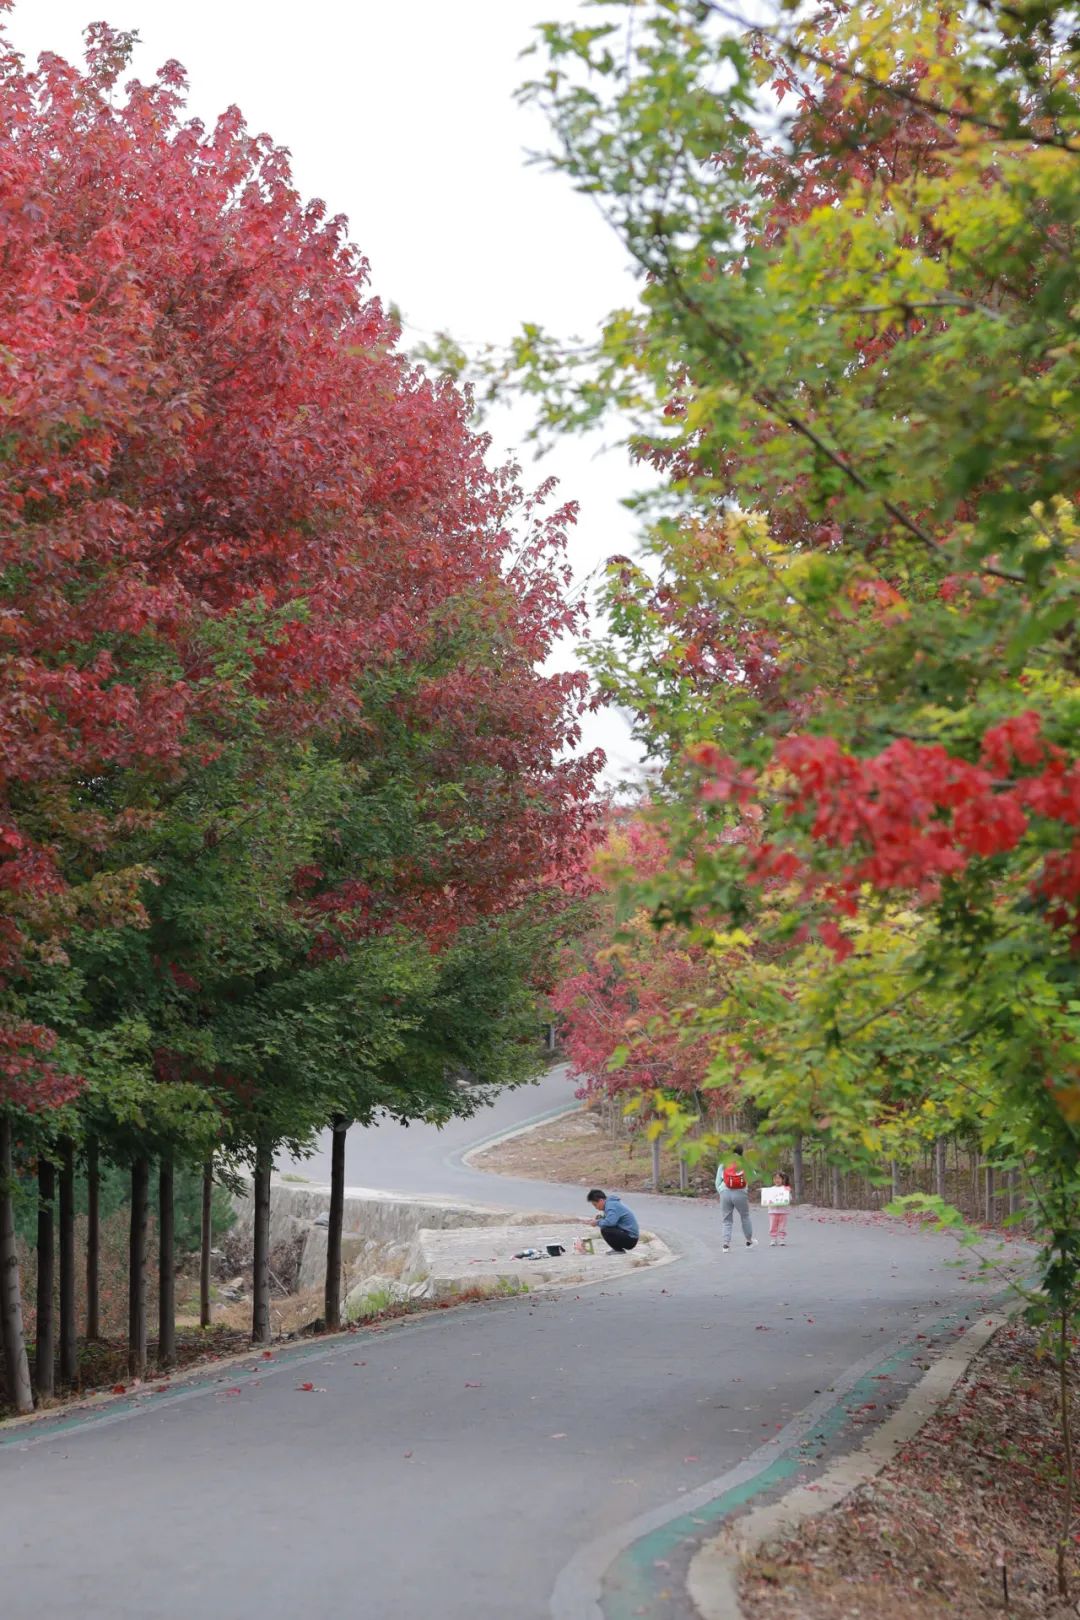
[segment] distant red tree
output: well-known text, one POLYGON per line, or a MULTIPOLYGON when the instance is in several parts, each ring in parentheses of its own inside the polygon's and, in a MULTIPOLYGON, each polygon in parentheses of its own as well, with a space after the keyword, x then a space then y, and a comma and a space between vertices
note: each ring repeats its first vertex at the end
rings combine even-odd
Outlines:
MULTIPOLYGON (((583 1097, 627 1095, 658 1090, 692 1095, 703 1088, 718 1042, 693 1015, 717 1002, 724 978, 724 959, 675 929, 657 930, 647 903, 627 916, 619 916, 619 895, 636 885, 644 890, 671 866, 671 850, 660 824, 643 813, 613 816, 595 866, 598 888, 596 929, 565 953, 562 975, 553 997, 565 1049, 583 1097)), ((723 1107, 726 1095, 717 1089, 707 1095, 710 1107, 723 1107)))

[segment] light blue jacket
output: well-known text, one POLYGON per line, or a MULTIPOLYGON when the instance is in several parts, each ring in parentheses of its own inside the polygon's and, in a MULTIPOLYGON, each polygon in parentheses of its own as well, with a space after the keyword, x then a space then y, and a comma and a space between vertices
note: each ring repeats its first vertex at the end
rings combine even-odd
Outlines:
POLYGON ((616 1195, 608 1195, 599 1222, 600 1227, 616 1227, 622 1229, 630 1236, 639 1237, 639 1223, 633 1214, 616 1195))

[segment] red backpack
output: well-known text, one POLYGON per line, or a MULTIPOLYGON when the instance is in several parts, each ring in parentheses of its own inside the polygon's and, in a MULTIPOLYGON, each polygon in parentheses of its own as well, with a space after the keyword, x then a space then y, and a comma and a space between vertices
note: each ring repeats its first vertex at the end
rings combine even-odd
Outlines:
POLYGON ((723 1174, 723 1182, 725 1187, 730 1190, 741 1190, 746 1189, 747 1185, 746 1173, 738 1163, 733 1163, 724 1167, 723 1174))

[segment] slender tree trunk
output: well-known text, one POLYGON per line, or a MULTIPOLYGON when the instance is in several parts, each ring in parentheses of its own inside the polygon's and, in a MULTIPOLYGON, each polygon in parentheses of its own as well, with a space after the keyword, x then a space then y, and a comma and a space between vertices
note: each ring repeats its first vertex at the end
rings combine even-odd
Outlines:
POLYGON ((55 1322, 53 1301, 55 1280, 55 1167, 45 1158, 38 1159, 37 1268, 35 1367, 34 1376, 38 1400, 55 1394, 55 1322))
POLYGON ((938 1197, 944 1199, 946 1195, 946 1140, 940 1136, 934 1143, 934 1180, 935 1192, 938 1197))
POLYGON ((145 1378, 147 1358, 147 1331, 146 1286, 149 1205, 149 1164, 147 1158, 139 1158, 133 1163, 131 1173, 131 1200, 129 1246, 129 1295, 128 1362, 130 1376, 134 1379, 145 1378))
POLYGON ((267 1344, 271 1341, 269 1255, 270 1201, 270 1180, 272 1168, 272 1152, 269 1144, 261 1143, 257 1146, 254 1176, 253 1295, 252 1339, 255 1344, 267 1344))
POLYGON ((3 1343, 8 1397, 18 1413, 25 1414, 33 1411, 33 1395, 23 1326, 20 1277, 14 1225, 12 1135, 10 1118, 0 1112, 0 1334, 3 1343))
POLYGON ((987 1164, 985 1170, 985 1224, 992 1225, 995 1217, 995 1173, 992 1165, 987 1164))
POLYGON ((1019 1169, 1014 1167, 1008 1172, 1008 1212, 1010 1216, 1016 1215, 1019 1207, 1019 1197, 1020 1173, 1019 1169))
POLYGON ((651 1141, 651 1170, 652 1188, 655 1194, 660 1192, 660 1164, 661 1146, 659 1136, 651 1141))
POLYGON ((87 1195, 88 1201, 86 1251, 86 1293, 87 1297, 85 1334, 88 1341, 92 1342, 100 1339, 100 1168, 98 1142, 92 1138, 87 1145, 87 1195))
POLYGON ((166 1150, 161 1157, 159 1165, 159 1303, 158 1363, 162 1368, 174 1365, 176 1356, 174 1164, 171 1150, 166 1150))
POLYGON ((794 1139, 792 1154, 792 1201, 797 1205, 804 1201, 805 1183, 803 1149, 803 1139, 801 1134, 794 1139))
POLYGON ((64 1138, 61 1144, 61 1165, 59 1182, 59 1318, 60 1379, 63 1385, 70 1387, 76 1383, 78 1375, 77 1329, 75 1287, 75 1156, 74 1145, 70 1138, 64 1138))
POLYGON ((336 1115, 332 1122, 331 1189, 327 1241, 324 1301, 324 1317, 326 1328, 331 1331, 339 1329, 341 1325, 342 1239, 344 1205, 346 1140, 350 1122, 336 1115))
POLYGON ((680 1153, 678 1162, 679 1176, 679 1187, 680 1191, 686 1191, 689 1185, 688 1166, 685 1157, 680 1153))
MULTIPOLYGON (((1058 1350, 1059 1398, 1059 1418, 1064 1450, 1065 1484, 1061 1529, 1056 1548, 1057 1586, 1059 1597, 1066 1601, 1069 1597, 1068 1558, 1073 1549, 1072 1526, 1074 1511, 1074 1475, 1069 1378, 1069 1347, 1070 1313, 1067 1302, 1063 1307, 1060 1319, 1060 1333, 1058 1350)), ((1067 1251, 1062 1244, 1059 1249, 1063 1259, 1067 1251)))
POLYGON ((213 1175, 213 1159, 206 1162, 203 1172, 201 1225, 200 1270, 200 1327, 207 1330, 211 1325, 211 1301, 210 1296, 211 1274, 212 1225, 213 1175))
POLYGON ((901 1184, 900 1169, 898 1161, 894 1160, 890 1162, 891 1184, 891 1198, 896 1200, 901 1194, 901 1184))
POLYGON ((832 1206, 839 1209, 841 1201, 841 1178, 839 1168, 833 1167, 831 1173, 832 1195, 832 1206))

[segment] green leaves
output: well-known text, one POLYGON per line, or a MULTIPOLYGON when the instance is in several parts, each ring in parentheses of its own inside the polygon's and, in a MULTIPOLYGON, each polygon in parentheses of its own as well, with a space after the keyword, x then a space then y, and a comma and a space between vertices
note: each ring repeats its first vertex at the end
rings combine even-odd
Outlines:
MULTIPOLYGON (((918 0, 778 11, 752 40, 727 39, 712 8, 660 0, 603 11, 625 25, 613 59, 591 62, 559 34, 559 77, 533 88, 553 120, 553 165, 600 200, 642 275, 637 309, 614 311, 600 340, 559 370, 554 339, 520 346, 511 369, 540 400, 542 429, 627 412, 630 444, 662 477, 643 497, 645 564, 615 558, 603 584, 610 635, 588 654, 602 691, 634 714, 638 739, 662 770, 655 792, 671 858, 637 887, 674 959, 688 935, 727 967, 722 993, 680 1008, 681 1028, 705 1036, 713 1087, 738 1087, 763 1113, 762 1135, 821 1134, 835 1158, 867 1168, 918 1157, 931 1140, 958 1132, 976 1137, 997 1164, 1037 1166, 1055 1235, 1043 1261, 1060 1295, 1075 1300, 1080 1061, 1075 1009, 1080 983, 1078 528, 1080 279, 1074 224, 1080 213, 1080 55, 1062 16, 1053 29, 1039 7, 950 13, 918 0), (738 952, 723 944, 738 928, 751 942, 738 952)), ((607 1048, 607 1073, 632 1074, 645 1035, 607 1048)))

